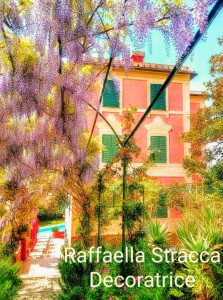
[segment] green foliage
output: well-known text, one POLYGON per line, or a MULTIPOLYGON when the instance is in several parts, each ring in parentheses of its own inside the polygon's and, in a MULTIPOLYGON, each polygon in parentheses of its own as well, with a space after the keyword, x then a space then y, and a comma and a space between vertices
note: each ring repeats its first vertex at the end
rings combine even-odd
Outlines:
POLYGON ((58 226, 54 226, 53 228, 52 226, 52 232, 56 232, 60 230, 59 229, 58 226))
MULTIPOLYGON (((222 256, 223 240, 222 217, 222 200, 219 202, 217 197, 213 202, 213 195, 206 195, 203 199, 202 205, 199 210, 194 206, 186 212, 182 221, 177 227, 176 232, 182 247, 188 251, 195 251, 199 253, 203 251, 208 251, 209 253, 213 251, 219 251, 222 256)), ((187 299, 211 299, 216 300, 221 299, 223 284, 222 286, 223 266, 222 261, 219 263, 201 263, 203 262, 193 263, 189 262, 184 265, 186 266, 178 271, 185 275, 192 275, 195 279, 195 283, 193 289, 185 289, 183 292, 187 299)))
POLYGON ((116 208, 113 210, 113 217, 111 218, 115 219, 118 219, 120 215, 120 210, 116 208))
POLYGON ((222 196, 223 196, 223 163, 221 162, 219 162, 214 165, 208 168, 207 171, 204 176, 205 192, 208 193, 217 193, 222 196))
MULTIPOLYGON (((114 286, 108 288, 101 285, 93 289, 89 289, 89 292, 87 300, 96 300, 101 299, 106 300, 110 299, 119 300, 128 300, 126 299, 140 300, 144 299, 151 300, 158 300, 162 299, 169 300, 168 294, 169 288, 168 283, 166 287, 159 287, 155 286, 152 288, 145 287, 142 283, 140 287, 135 286, 131 288, 125 286, 121 288, 114 286)), ((150 251, 144 247, 143 249, 140 245, 140 250, 143 250, 146 256, 146 263, 140 264, 131 264, 131 266, 127 265, 127 275, 125 276, 131 275, 136 277, 140 274, 142 276, 148 276, 146 275, 154 276, 158 273, 164 275, 169 275, 171 269, 171 265, 164 262, 164 263, 157 264, 152 261, 152 256, 150 251)), ((106 274, 111 276, 114 278, 121 274, 120 264, 114 263, 107 265, 98 266, 97 269, 103 278, 106 274), (103 271, 107 272, 103 276, 103 271)))
POLYGON ((88 259, 86 263, 73 262, 71 261, 65 262, 65 260, 61 260, 58 266, 61 276, 60 282, 61 290, 60 295, 59 293, 58 299, 63 300, 75 300, 86 299, 90 284, 89 282, 90 274, 94 269, 95 268, 95 264, 88 261, 88 259))
POLYGON ((56 203, 56 208, 60 211, 64 211, 64 209, 68 204, 68 199, 67 194, 64 190, 63 192, 61 191, 57 193, 55 197, 56 203))
MULTIPOLYGON (((109 275, 113 278, 122 274, 122 264, 114 261, 108 264, 101 262, 89 263, 89 262, 81 264, 70 262, 60 261, 59 268, 61 275, 61 283, 62 290, 59 296, 59 300, 76 300, 74 299, 96 300, 100 299, 105 300, 111 299, 116 300, 125 300, 130 299, 137 300, 146 299, 150 300, 171 299, 168 295, 170 288, 168 282, 165 287, 159 287, 155 286, 152 288, 145 287, 142 282, 140 289, 137 285, 131 288, 126 286, 122 287, 118 287, 113 284, 110 288, 106 287, 102 284, 95 288, 91 288, 89 280, 90 276, 90 272, 94 271, 100 274, 103 280, 105 276, 109 275)), ((145 263, 130 263, 126 264, 126 276, 131 275, 135 277, 139 276, 148 276, 146 275, 154 276, 158 273, 162 276, 169 275, 173 269, 173 265, 170 263, 166 263, 164 259, 158 264, 152 261, 153 256, 150 249, 149 250, 145 242, 141 240, 135 245, 135 249, 139 249, 145 253, 145 263)), ((107 247, 103 250, 112 250, 113 254, 116 251, 121 251, 119 246, 113 249, 107 247)), ((79 251, 84 249, 78 243, 74 248, 79 251)))
POLYGON ((195 251, 198 253, 200 253, 204 251, 208 251, 210 248, 210 237, 208 236, 204 237, 201 233, 199 233, 195 236, 192 235, 191 232, 187 232, 187 233, 184 231, 178 229, 177 233, 180 240, 186 248, 187 249, 190 251, 195 251))
POLYGON ((68 203, 67 194, 64 192, 58 192, 58 193, 48 201, 43 203, 41 203, 41 206, 38 215, 38 219, 39 217, 40 221, 49 220, 54 220, 60 218, 62 218, 64 213, 64 210, 68 203))
POLYGON ((41 208, 39 212, 38 217, 41 220, 39 221, 50 220, 54 220, 58 218, 62 218, 63 214, 63 212, 61 211, 59 211, 55 209, 56 210, 52 209, 54 210, 45 209, 41 208))
MULTIPOLYGON (((128 292, 124 292, 123 288, 119 288, 115 286, 113 286, 109 288, 104 286, 105 285, 100 285, 99 287, 93 288, 89 288, 87 300, 99 300, 97 299, 108 300, 110 296, 113 299, 126 299, 128 292)), ((109 275, 113 277, 113 278, 121 274, 121 271, 120 264, 113 262, 109 265, 105 264, 101 263, 102 264, 97 264, 97 271, 102 277, 103 278, 107 275, 109 275)))
POLYGON ((130 229, 132 226, 132 222, 136 221, 141 222, 140 217, 146 217, 147 215, 144 204, 142 203, 138 203, 130 202, 126 204, 124 204, 123 209, 123 210, 125 217, 127 228, 129 225, 130 229))
MULTIPOLYGON (((144 176, 143 172, 139 171, 139 172, 135 169, 133 169, 133 172, 127 176, 127 202, 140 202, 144 203, 147 211, 152 211, 152 208, 158 203, 160 196, 161 187, 156 181, 152 179, 147 176, 144 176)), ((122 180, 118 177, 114 177, 105 180, 104 187, 102 195, 102 202, 108 207, 121 207, 122 203, 122 180)))
POLYGON ((210 58, 210 72, 213 78, 213 80, 206 83, 206 90, 204 93, 206 100, 210 100, 211 104, 198 110, 198 112, 191 117, 191 124, 190 131, 182 135, 183 140, 192 144, 190 157, 187 156, 184 161, 184 166, 187 170, 189 174, 194 173, 201 173, 205 172, 206 164, 207 161, 222 161, 222 152, 223 140, 222 136, 223 118, 223 104, 222 100, 223 96, 223 70, 222 66, 223 54, 222 48, 223 44, 223 39, 218 40, 221 47, 221 52, 215 55, 210 58), (215 143, 214 146, 205 149, 204 146, 209 143, 215 143))
POLYGON ((184 294, 186 297, 186 299, 211 299, 215 300, 222 299, 217 296, 218 294, 219 296, 218 290, 220 286, 215 284, 215 279, 212 272, 211 268, 208 264, 205 268, 202 263, 195 263, 187 262, 184 268, 179 272, 181 275, 192 276, 195 278, 194 287, 190 288, 191 289, 187 288, 184 290, 184 294))
POLYGON ((143 219, 148 217, 147 214, 144 203, 139 202, 130 202, 125 204, 124 203, 122 212, 124 215, 124 223, 126 226, 128 233, 129 238, 131 243, 134 245, 138 239, 145 237, 145 233, 143 219))
POLYGON ((211 250, 215 245, 223 243, 223 229, 221 224, 222 222, 223 203, 215 200, 212 203, 212 199, 208 194, 203 200, 203 206, 199 210, 194 207, 188 208, 184 215, 183 220, 177 225, 176 232, 179 238, 182 243, 187 249, 192 250, 195 245, 200 243, 200 248, 202 248, 202 243, 204 248, 211 250))
MULTIPOLYGON (((214 280, 215 294, 215 298, 217 299, 221 299, 222 295, 223 285, 223 262, 221 258, 221 263, 218 264, 214 263, 210 263, 210 268, 213 275, 212 276, 213 282, 214 280)), ((215 250, 218 250, 220 253, 221 257, 223 257, 223 253, 222 244, 220 250, 217 246, 215 250)))
POLYGON ((18 230, 18 234, 21 234, 23 232, 28 232, 29 230, 29 225, 27 224, 23 224, 19 225, 17 232, 18 230))
POLYGON ((163 246, 169 242, 169 234, 164 224, 159 223, 155 223, 149 222, 148 227, 148 237, 149 245, 152 246, 163 246))
POLYGON ((167 218, 168 216, 167 198, 167 193, 162 191, 163 192, 160 192, 159 198, 157 204, 154 209, 153 212, 153 217, 158 218, 167 218))
MULTIPOLYGON (((132 235, 133 232, 129 230, 134 230, 134 234, 136 238, 144 235, 144 230, 141 225, 143 219, 147 218, 147 211, 151 214, 154 206, 158 200, 161 187, 156 181, 149 178, 144 172, 139 173, 133 170, 132 174, 127 176, 127 180, 126 203, 125 210, 128 233, 132 235)), ((98 179, 92 187, 92 193, 90 194, 91 204, 94 208, 93 216, 98 218, 100 210, 101 233, 104 229, 112 220, 120 218, 122 214, 122 180, 116 173, 116 177, 109 169, 103 177, 101 192, 101 205, 99 211, 98 200, 99 195, 98 184, 98 179)))
MULTIPOLYGON (((170 263, 165 262, 165 261, 164 257, 161 262, 157 264, 152 259, 153 255, 152 255, 151 251, 145 248, 144 249, 142 248, 146 255, 145 262, 146 263, 141 264, 142 269, 142 273, 147 275, 154 276, 158 273, 162 276, 166 276, 165 275, 169 276, 171 271, 173 270, 173 265, 170 263)), ((169 294, 170 288, 168 283, 163 287, 157 287, 156 285, 152 288, 150 289, 146 288, 142 288, 142 292, 140 287, 139 291, 140 299, 157 300, 163 299, 167 300, 170 299, 169 294)))
POLYGON ((188 192, 188 185, 184 183, 180 183, 176 182, 168 186, 168 191, 167 189, 166 194, 167 198, 166 198, 168 205, 172 206, 172 207, 181 209, 185 207, 185 199, 188 192))
POLYGON ((58 218, 60 219, 50 220, 46 220, 42 221, 39 223, 39 227, 53 226, 57 224, 64 223, 65 219, 63 218, 58 218))
POLYGON ((8 257, 13 256, 13 252, 15 251, 18 246, 17 242, 13 240, 10 241, 2 245, 0 256, 1 255, 8 257))
POLYGON ((98 205, 96 206, 95 207, 95 217, 97 217, 97 218, 102 215, 103 209, 104 209, 104 205, 99 205, 101 206, 98 205))
POLYGON ((12 300, 16 298, 19 289, 21 285, 21 280, 19 277, 19 270, 20 266, 18 264, 14 264, 10 258, 7 258, 3 257, 0 261, 0 300, 12 300))
POLYGON ((90 244, 91 239, 90 235, 92 231, 92 216, 93 216, 90 205, 90 200, 86 195, 86 197, 83 202, 82 207, 82 213, 80 221, 80 226, 78 230, 78 234, 79 232, 84 242, 85 247, 88 247, 90 244))
POLYGON ((134 192, 137 192, 141 194, 141 196, 144 192, 144 186, 143 184, 138 182, 134 180, 132 180, 128 185, 127 189, 131 196, 134 195, 134 192))

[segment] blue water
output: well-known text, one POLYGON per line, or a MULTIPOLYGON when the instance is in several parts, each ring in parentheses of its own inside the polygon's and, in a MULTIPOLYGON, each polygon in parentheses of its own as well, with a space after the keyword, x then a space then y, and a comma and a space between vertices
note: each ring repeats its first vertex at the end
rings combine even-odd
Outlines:
MULTIPOLYGON (((38 236, 44 235, 51 236, 52 234, 52 228, 56 226, 54 225, 52 226, 50 226, 39 228, 38 232, 38 236)), ((62 224, 55 225, 58 227, 59 231, 64 231, 65 229, 65 225, 64 223, 62 224)))

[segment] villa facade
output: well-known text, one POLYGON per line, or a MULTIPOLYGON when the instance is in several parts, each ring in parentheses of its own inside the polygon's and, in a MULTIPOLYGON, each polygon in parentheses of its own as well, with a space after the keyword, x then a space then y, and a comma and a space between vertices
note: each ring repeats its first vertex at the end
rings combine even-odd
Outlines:
MULTIPOLYGON (((181 133, 189 130, 190 126, 190 116, 195 113, 198 109, 204 106, 204 98, 201 92, 194 92, 190 91, 190 81, 196 76, 195 72, 191 71, 186 67, 182 67, 168 87, 162 94, 145 120, 134 136, 137 144, 141 149, 141 154, 133 160, 132 166, 139 166, 148 155, 148 149, 156 149, 155 162, 154 166, 148 171, 150 176, 156 178, 162 185, 168 185, 174 182, 179 182, 192 183, 193 178, 187 176, 182 164, 184 156, 189 154, 190 144, 180 142, 181 133)), ((144 62, 144 52, 133 52, 131 68, 127 75, 124 70, 121 61, 119 66, 113 67, 112 73, 119 81, 119 90, 115 86, 115 82, 109 77, 104 93, 100 112, 107 119, 119 135, 123 134, 121 123, 123 112, 126 108, 133 106, 137 108, 137 112, 135 112, 135 125, 139 121, 173 67, 168 65, 152 64, 144 62)), ((98 136, 103 146, 100 156, 100 165, 102 167, 111 162, 118 150, 114 133, 102 118, 99 115, 97 121, 93 136, 98 136)), ((69 243, 77 237, 75 231, 78 225, 78 216, 74 208, 70 207, 66 213, 67 234, 69 243)), ((120 220, 116 220, 108 230, 106 234, 110 235, 121 233, 120 220)), ((88 117, 89 130, 91 129, 95 118, 95 111, 89 108, 88 117)), ((172 212, 165 206, 164 217, 168 223, 172 212)), ((174 218, 180 217, 177 211, 174 211, 174 218)), ((100 98, 101 88, 98 92, 96 101, 100 98)), ((97 68, 97 60, 95 63, 97 68)))
MULTIPOLYGON (((157 150, 154 167, 149 171, 149 175, 158 179, 160 183, 167 185, 173 182, 191 182, 191 178, 187 177, 182 165, 182 161, 185 155, 189 154, 190 145, 186 143, 181 143, 179 139, 182 132, 188 131, 190 127, 190 122, 189 117, 204 105, 204 99, 201 92, 190 92, 190 81, 197 75, 186 67, 182 67, 179 72, 161 96, 144 122, 135 134, 136 143, 141 149, 141 155, 133 160, 133 166, 140 165, 148 154, 148 149, 153 148, 157 150)), ((100 111, 108 120, 119 135, 123 134, 121 123, 122 114, 125 109, 133 106, 137 108, 135 115, 135 124, 139 121, 145 111, 172 69, 172 66, 146 63, 143 62, 144 52, 133 52, 132 59, 132 67, 127 76, 121 64, 119 68, 113 68, 112 73, 118 78, 120 87, 119 91, 116 90, 114 81, 109 79, 106 86, 100 111)), ((117 152, 116 138, 109 126, 99 117, 98 117, 94 134, 100 137, 100 141, 104 145, 104 149, 101 154, 100 161, 102 166, 110 162, 117 152)), ((89 128, 91 129, 96 111, 89 110, 89 128)))

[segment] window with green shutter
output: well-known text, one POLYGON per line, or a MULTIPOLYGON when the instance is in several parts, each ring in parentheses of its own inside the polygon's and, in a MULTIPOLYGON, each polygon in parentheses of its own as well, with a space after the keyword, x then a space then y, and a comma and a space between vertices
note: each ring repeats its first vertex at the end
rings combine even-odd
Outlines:
POLYGON ((168 211, 167 206, 161 206, 163 207, 158 207, 155 212, 154 215, 154 217, 159 218, 167 218, 168 216, 168 211))
POLYGON ((167 199, 167 194, 163 193, 161 193, 159 198, 158 205, 153 214, 153 217, 160 218, 167 218, 168 216, 168 208, 166 203, 167 199))
MULTIPOLYGON (((166 110, 166 91, 163 91, 162 93, 154 105, 152 109, 157 110, 166 110)), ((150 104, 154 98, 157 94, 159 90, 162 85, 163 84, 150 84, 150 104)))
POLYGON ((154 150, 155 159, 155 163, 167 163, 167 138, 164 136, 151 136, 150 139, 150 146, 152 150, 154 150))
POLYGON ((112 80, 108 80, 105 87, 103 95, 103 106, 106 107, 118 107, 120 106, 119 103, 120 94, 115 87, 114 81, 112 80))
POLYGON ((115 135, 111 134, 103 134, 102 137, 102 143, 105 149, 103 150, 102 155, 102 162, 109 163, 111 162, 114 157, 117 153, 118 151, 118 147, 116 143, 116 139, 115 135))

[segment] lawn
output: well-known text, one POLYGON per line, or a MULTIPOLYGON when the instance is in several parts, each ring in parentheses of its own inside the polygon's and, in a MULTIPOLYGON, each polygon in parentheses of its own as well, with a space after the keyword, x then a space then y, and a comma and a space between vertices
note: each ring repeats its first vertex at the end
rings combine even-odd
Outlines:
POLYGON ((51 226, 63 223, 65 222, 65 219, 63 218, 57 218, 59 219, 49 220, 40 221, 39 226, 40 227, 51 226))

